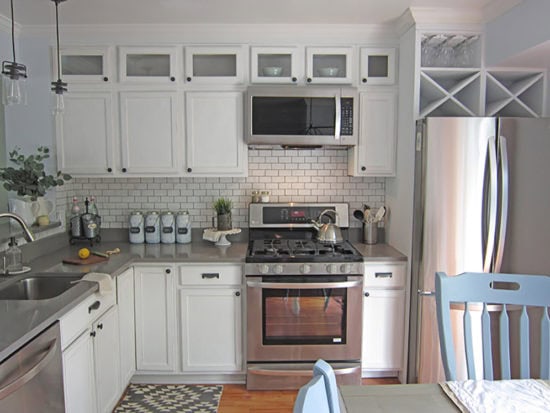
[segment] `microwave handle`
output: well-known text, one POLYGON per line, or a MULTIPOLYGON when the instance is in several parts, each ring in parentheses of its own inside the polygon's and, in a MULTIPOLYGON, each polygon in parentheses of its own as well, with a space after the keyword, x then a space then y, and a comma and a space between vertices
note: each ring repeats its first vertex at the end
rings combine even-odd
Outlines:
POLYGON ((336 95, 338 96, 335 96, 335 139, 338 140, 340 139, 341 127, 341 99, 340 95, 336 95))

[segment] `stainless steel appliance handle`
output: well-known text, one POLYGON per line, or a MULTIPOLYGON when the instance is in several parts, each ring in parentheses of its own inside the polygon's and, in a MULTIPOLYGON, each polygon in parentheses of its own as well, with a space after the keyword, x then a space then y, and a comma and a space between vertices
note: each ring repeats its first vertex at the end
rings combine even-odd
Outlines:
POLYGON ((499 147, 500 151, 500 167, 501 186, 499 230, 494 267, 492 270, 495 272, 500 272, 501 267, 506 236, 509 201, 509 162, 507 148, 507 141, 504 136, 500 136, 499 141, 500 143, 499 147))
POLYGON ((335 111, 335 140, 339 140, 341 136, 341 98, 338 94, 335 98, 335 104, 336 102, 335 111))
POLYGON ((498 191, 498 180, 497 182, 498 170, 496 152, 496 141, 494 137, 490 137, 488 140, 489 169, 489 192, 490 196, 489 211, 489 219, 487 237, 487 241, 483 266, 484 272, 490 272, 491 268, 492 259, 494 251, 494 247, 496 232, 497 209, 498 191))
POLYGON ((0 401, 16 391, 31 380, 43 370, 50 362, 54 356, 57 349, 58 343, 58 339, 55 339, 49 346, 45 351, 46 353, 38 362, 21 375, 8 383, 0 389, 0 401))
POLYGON ((417 294, 420 296, 435 296, 435 292, 434 291, 426 290, 419 290, 421 289, 417 290, 417 294))
MULTIPOLYGON (((295 369, 266 369, 258 367, 249 367, 248 370, 251 374, 273 376, 312 376, 312 369, 305 369, 301 370, 295 369)), ((333 368, 335 375, 341 375, 352 374, 356 372, 359 367, 346 367, 344 368, 333 368)))
POLYGON ((251 281, 247 281, 247 286, 254 288, 286 289, 318 289, 341 288, 349 288, 361 286, 363 283, 361 279, 356 281, 329 282, 319 283, 310 283, 290 282, 286 283, 280 282, 271 282, 251 281))

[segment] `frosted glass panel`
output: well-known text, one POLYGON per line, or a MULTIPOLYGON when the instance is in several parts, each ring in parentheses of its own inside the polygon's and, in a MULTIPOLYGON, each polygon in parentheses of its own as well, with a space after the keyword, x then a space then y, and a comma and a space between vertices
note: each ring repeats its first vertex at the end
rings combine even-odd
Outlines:
POLYGON ((126 76, 151 76, 166 77, 170 76, 170 55, 146 54, 130 54, 126 56, 126 76))
POLYGON ((313 76, 318 77, 346 77, 347 72, 346 61, 346 55, 340 54, 334 55, 325 55, 313 55, 313 76))
POLYGON ((291 54, 258 54, 258 75, 264 77, 262 76, 271 77, 291 77, 291 68, 292 58, 291 54), (280 73, 278 73, 278 68, 281 68, 280 73))
POLYGON ((388 68, 388 56, 384 55, 374 56, 372 55, 368 57, 368 77, 387 77, 389 69, 388 68))
POLYGON ((62 75, 103 75, 103 56, 99 55, 67 55, 61 57, 62 75))
POLYGON ((193 56, 193 76, 203 77, 208 76, 218 77, 223 76, 236 76, 237 70, 237 60, 235 54, 227 54, 197 55, 197 54, 193 56))

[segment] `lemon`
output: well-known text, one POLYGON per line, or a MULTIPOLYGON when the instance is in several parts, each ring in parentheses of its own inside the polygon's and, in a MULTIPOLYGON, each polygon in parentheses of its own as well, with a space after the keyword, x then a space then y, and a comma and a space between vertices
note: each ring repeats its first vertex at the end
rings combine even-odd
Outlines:
POLYGON ((78 254, 79 258, 84 259, 88 258, 90 255, 90 250, 86 248, 81 248, 78 252, 78 254))

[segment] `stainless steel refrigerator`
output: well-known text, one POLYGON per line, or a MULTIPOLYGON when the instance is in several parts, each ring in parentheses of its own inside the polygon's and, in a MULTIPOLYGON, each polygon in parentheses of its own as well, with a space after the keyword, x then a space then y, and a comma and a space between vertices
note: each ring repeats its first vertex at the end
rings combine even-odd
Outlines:
POLYGON ((436 382, 444 379, 440 358, 434 297, 428 293, 434 290, 435 271, 444 271, 453 276, 466 271, 536 274, 550 274, 550 119, 504 118, 429 118, 417 121, 415 172, 410 330, 408 382, 436 382))

